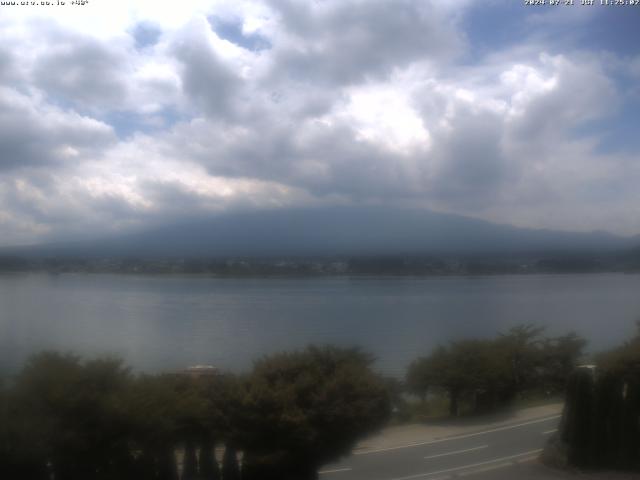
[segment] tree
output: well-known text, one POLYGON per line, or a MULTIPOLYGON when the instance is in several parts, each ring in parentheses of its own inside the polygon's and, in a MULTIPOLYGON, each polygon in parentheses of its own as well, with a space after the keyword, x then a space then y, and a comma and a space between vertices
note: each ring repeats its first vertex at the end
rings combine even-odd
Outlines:
POLYGON ((228 442, 224 449, 223 459, 222 476, 223 480, 241 480, 240 471, 237 458, 237 452, 233 445, 228 442))
POLYGON ((423 402, 425 401, 430 388, 436 386, 435 380, 438 370, 439 357, 445 354, 442 350, 441 346, 433 354, 428 357, 421 357, 413 361, 409 366, 405 379, 406 386, 408 391, 420 397, 423 402))
POLYGON ((559 337, 545 339, 542 335, 544 328, 531 325, 520 325, 492 340, 467 340, 452 342, 447 347, 439 346, 429 356, 416 359, 409 367, 406 378, 407 385, 410 391, 424 398, 429 388, 444 389, 450 397, 450 415, 459 415, 461 400, 467 400, 475 411, 490 409, 509 402, 517 396, 529 392, 543 390, 548 394, 563 392, 568 378, 583 351, 586 341, 573 332, 559 337))
POLYGON ((358 350, 332 347, 310 347, 303 351, 272 355, 257 362, 247 383, 243 409, 241 446, 245 454, 243 462, 243 479, 254 478, 288 480, 316 479, 319 466, 349 452, 360 437, 380 427, 389 415, 389 400, 382 380, 370 370, 372 358, 358 350))
POLYGON ((634 376, 640 367, 640 321, 636 322, 637 330, 633 337, 622 345, 618 347, 602 353, 596 357, 596 361, 600 368, 611 373, 623 376, 634 376))
POLYGON ((4 382, 0 384, 0 478, 22 478, 32 480, 46 479, 46 464, 43 450, 40 441, 35 433, 33 423, 22 415, 18 415, 17 402, 11 389, 4 382))
POLYGON ((174 451, 180 439, 179 409, 182 399, 175 385, 176 381, 175 376, 169 375, 152 376, 144 375, 135 379, 130 389, 126 400, 127 410, 132 427, 131 441, 133 449, 138 452, 137 459, 137 468, 142 477, 163 480, 177 480, 178 475, 174 451))
POLYGON ((239 477, 239 468, 236 455, 235 445, 240 434, 238 427, 241 415, 244 392, 242 380, 235 375, 228 374, 218 375, 190 380, 190 385, 205 402, 198 419, 199 426, 193 430, 200 447, 199 466, 199 476, 205 480, 215 480, 220 478, 220 468, 213 454, 214 445, 218 442, 225 443, 225 456, 223 462, 223 475, 232 480, 239 477))
POLYGON ((564 413, 562 435, 564 440, 569 444, 568 459, 571 464, 582 467, 589 466, 592 456, 592 444, 593 402, 594 375, 589 369, 578 369, 570 375, 567 391, 566 409, 564 413))
POLYGON ((450 404, 450 415, 459 416, 461 400, 466 399, 470 402, 474 411, 478 411, 491 408, 504 401, 508 395, 511 379, 509 365, 506 361, 505 352, 497 348, 495 342, 487 340, 464 340, 450 343, 447 347, 440 346, 430 355, 417 360, 410 367, 407 380, 414 392, 425 392, 429 388, 438 388, 447 392, 450 404))
POLYGON ((110 476, 125 478, 132 460, 127 442, 128 430, 125 413, 122 407, 121 399, 130 379, 128 370, 116 359, 98 359, 83 363, 76 356, 45 352, 31 358, 16 379, 13 395, 13 413, 25 423, 20 433, 34 442, 26 456, 34 463, 33 468, 40 472, 48 463, 56 479, 65 480, 106 478, 110 476))
POLYGON ((560 394, 564 393, 567 386, 567 382, 579 359, 583 356, 583 352, 587 342, 574 332, 565 335, 549 339, 545 339, 541 347, 541 363, 540 367, 541 375, 541 386, 547 394, 560 394))
POLYGON ((520 325, 512 328, 506 333, 500 335, 497 341, 496 347, 504 352, 511 372, 511 384, 509 393, 512 397, 528 389, 530 389, 540 384, 541 346, 543 342, 542 335, 544 331, 544 327, 537 327, 528 323, 527 325, 520 325))
POLYGON ((623 345, 597 356, 594 366, 584 366, 573 371, 569 378, 560 438, 565 443, 568 463, 581 467, 611 468, 640 471, 640 425, 637 420, 640 416, 640 327, 638 335, 623 345))

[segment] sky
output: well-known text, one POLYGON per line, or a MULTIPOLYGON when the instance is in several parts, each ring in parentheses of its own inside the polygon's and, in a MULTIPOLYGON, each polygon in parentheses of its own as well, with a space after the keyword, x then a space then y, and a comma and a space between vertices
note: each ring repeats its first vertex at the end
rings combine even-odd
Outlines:
POLYGON ((0 5, 0 245, 18 245, 129 232, 208 215, 278 208, 352 205, 413 207, 527 227, 582 231, 604 230, 623 235, 640 234, 640 5, 611 6, 555 5, 529 6, 518 0, 217 0, 90 0, 85 5, 53 4, 0 5))

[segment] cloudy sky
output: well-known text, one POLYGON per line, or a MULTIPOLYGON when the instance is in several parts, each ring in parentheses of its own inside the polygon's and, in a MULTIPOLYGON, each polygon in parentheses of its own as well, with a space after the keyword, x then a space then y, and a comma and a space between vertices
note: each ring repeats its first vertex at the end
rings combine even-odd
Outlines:
POLYGON ((63 237, 94 236, 144 228, 191 216, 241 210, 321 205, 398 205, 455 213, 514 225, 586 231, 603 229, 622 234, 638 234, 640 229, 640 7, 524 6, 520 0, 308 0, 220 1, 92 0, 85 6, 0 6, 0 245, 35 243, 63 237))

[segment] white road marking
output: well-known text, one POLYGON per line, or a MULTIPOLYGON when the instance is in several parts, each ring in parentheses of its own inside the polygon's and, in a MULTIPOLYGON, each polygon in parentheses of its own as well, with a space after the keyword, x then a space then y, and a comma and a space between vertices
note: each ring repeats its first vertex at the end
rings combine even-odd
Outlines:
POLYGON ((353 469, 348 467, 346 468, 335 469, 319 471, 318 473, 319 475, 336 473, 350 471, 353 469))
POLYGON ((431 459, 436 458, 453 455, 463 453, 480 450, 486 448, 488 448, 488 445, 484 445, 480 446, 467 449, 450 452, 439 454, 427 456, 423 457, 426 459, 431 459))
POLYGON ((383 448, 359 452, 353 452, 353 455, 365 455, 414 447, 430 445, 450 441, 472 437, 505 430, 513 429, 560 418, 562 415, 557 415, 548 417, 518 424, 501 427, 474 433, 466 434, 430 441, 407 444, 399 446, 383 448))
POLYGON ((553 430, 548 430, 541 433, 544 435, 550 434, 558 431, 557 430, 557 429, 551 429, 553 430))
POLYGON ((528 457, 509 462, 506 462, 479 468, 457 474, 456 473, 456 477, 464 477, 481 473, 492 471, 511 466, 515 463, 520 464, 533 461, 537 459, 537 455, 528 457))
MULTIPOLYGON (((462 472, 454 476, 458 477, 464 477, 492 471, 508 467, 514 464, 511 462, 504 462, 500 463, 473 469, 473 470, 462 472)), ((454 478, 451 475, 450 478, 454 478)))
POLYGON ((429 472, 407 476, 394 478, 390 480, 407 480, 435 475, 469 469, 480 466, 488 465, 494 463, 498 463, 504 466, 509 466, 510 462, 504 463, 507 460, 511 460, 520 457, 533 455, 541 452, 543 449, 538 449, 513 455, 490 460, 467 465, 440 470, 439 471, 429 472))
POLYGON ((537 454, 532 456, 519 459, 514 461, 513 463, 521 464, 534 461, 538 459, 540 457, 537 454))

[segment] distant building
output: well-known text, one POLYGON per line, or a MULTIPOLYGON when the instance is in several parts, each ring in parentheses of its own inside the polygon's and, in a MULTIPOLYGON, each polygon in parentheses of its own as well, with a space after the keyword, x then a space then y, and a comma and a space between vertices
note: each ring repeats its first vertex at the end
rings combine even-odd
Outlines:
POLYGON ((219 376, 221 373, 218 368, 210 365, 193 365, 195 366, 190 366, 183 370, 183 374, 196 379, 198 378, 219 376))

